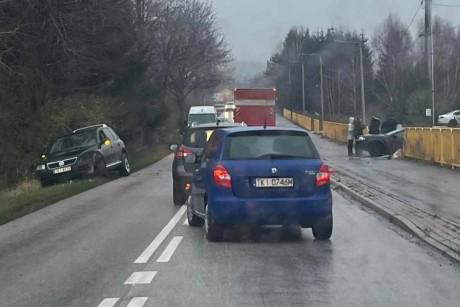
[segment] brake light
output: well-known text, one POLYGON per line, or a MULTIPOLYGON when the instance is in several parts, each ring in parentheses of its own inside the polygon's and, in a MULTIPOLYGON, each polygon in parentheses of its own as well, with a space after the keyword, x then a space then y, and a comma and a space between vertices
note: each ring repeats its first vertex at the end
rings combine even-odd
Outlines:
POLYGON ((316 186, 319 187, 326 185, 330 183, 330 172, 329 167, 325 164, 323 163, 320 167, 320 168, 316 176, 316 186))
POLYGON ((183 159, 189 155, 191 154, 195 154, 193 152, 182 147, 180 147, 176 150, 175 155, 175 159, 183 159))
POLYGON ((231 177, 229 173, 227 171, 224 166, 220 165, 218 165, 214 167, 213 172, 213 180, 215 185, 219 187, 230 189, 232 187, 231 182, 231 177))

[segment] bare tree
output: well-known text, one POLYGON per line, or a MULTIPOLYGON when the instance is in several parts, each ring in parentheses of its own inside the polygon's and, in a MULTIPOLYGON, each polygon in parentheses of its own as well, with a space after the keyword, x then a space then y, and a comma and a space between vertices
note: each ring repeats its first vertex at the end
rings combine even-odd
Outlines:
POLYGON ((196 0, 187 0, 185 1, 174 1, 168 6, 167 13, 160 16, 157 22, 158 30, 152 33, 152 38, 154 50, 155 64, 153 70, 155 77, 159 79, 174 97, 180 112, 180 122, 184 117, 187 97, 196 89, 213 88, 223 81, 225 74, 225 66, 230 60, 230 52, 222 35, 217 28, 214 13, 210 4, 196 0))
POLYGON ((389 15, 380 27, 375 34, 372 44, 376 53, 377 59, 377 72, 376 76, 377 88, 375 93, 378 100, 393 112, 402 107, 404 103, 403 98, 405 91, 413 65, 412 49, 413 46, 410 34, 397 16, 393 15, 389 15))

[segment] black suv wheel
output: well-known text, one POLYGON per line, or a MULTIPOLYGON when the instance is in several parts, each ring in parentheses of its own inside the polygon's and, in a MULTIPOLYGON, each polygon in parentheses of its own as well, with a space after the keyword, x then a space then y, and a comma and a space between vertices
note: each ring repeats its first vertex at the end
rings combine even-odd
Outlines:
POLYGON ((179 206, 185 203, 187 196, 185 192, 183 191, 184 189, 180 187, 178 183, 174 181, 173 184, 173 204, 179 206))

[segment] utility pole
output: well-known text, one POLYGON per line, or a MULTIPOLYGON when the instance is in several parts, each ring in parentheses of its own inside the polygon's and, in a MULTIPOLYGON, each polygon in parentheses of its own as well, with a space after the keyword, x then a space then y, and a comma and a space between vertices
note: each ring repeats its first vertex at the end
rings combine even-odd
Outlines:
POLYGON ((360 50, 360 65, 361 85, 361 92, 362 112, 362 121, 364 125, 366 122, 365 104, 365 100, 364 81, 363 60, 363 48, 364 38, 364 34, 362 31, 361 37, 361 41, 359 42, 360 50))
POLYGON ((325 131, 323 130, 324 120, 324 105, 323 86, 323 63, 322 56, 319 56, 320 62, 320 82, 321 100, 321 124, 320 131, 325 131))
POLYGON ((425 50, 427 58, 428 70, 428 75, 430 82, 430 88, 432 104, 431 114, 432 116, 432 125, 435 126, 435 105, 434 72, 434 53, 432 25, 432 0, 425 0, 425 50))
MULTIPOLYGON (((320 81, 321 101, 321 110, 320 127, 320 131, 323 131, 324 113, 324 103, 323 84, 323 60, 321 55, 317 53, 301 53, 301 55, 306 56, 315 56, 319 58, 320 66, 320 81)), ((302 62, 302 68, 304 64, 302 62)), ((303 70, 302 72, 302 77, 303 75, 303 70)))
POLYGON ((305 92, 304 75, 304 64, 302 61, 302 115, 305 115, 305 92))

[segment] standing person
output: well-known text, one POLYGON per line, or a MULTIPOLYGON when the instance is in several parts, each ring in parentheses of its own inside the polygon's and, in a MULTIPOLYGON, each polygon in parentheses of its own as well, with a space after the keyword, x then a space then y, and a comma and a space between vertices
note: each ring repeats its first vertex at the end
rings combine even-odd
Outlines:
POLYGON ((348 143, 348 155, 351 156, 353 155, 353 150, 354 132, 354 117, 350 117, 349 120, 348 127, 347 131, 348 131, 347 135, 348 143))
POLYGON ((358 117, 357 117, 354 122, 354 129, 355 147, 355 154, 359 155, 361 152, 359 137, 362 135, 363 135, 363 131, 365 127, 362 123, 360 118, 358 117))

